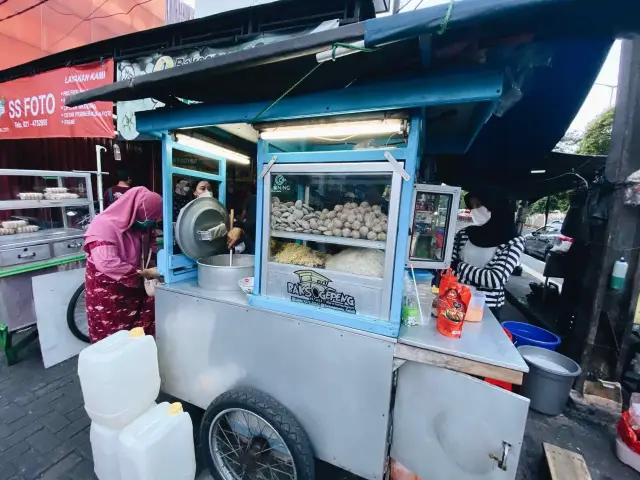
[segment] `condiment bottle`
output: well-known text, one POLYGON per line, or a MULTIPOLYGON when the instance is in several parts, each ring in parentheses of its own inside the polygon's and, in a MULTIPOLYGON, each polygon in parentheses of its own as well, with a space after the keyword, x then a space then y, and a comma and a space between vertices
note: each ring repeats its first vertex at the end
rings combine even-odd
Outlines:
POLYGON ((625 280, 628 268, 628 264, 623 257, 621 259, 615 262, 612 274, 610 281, 610 288, 614 290, 622 290, 624 287, 625 280))

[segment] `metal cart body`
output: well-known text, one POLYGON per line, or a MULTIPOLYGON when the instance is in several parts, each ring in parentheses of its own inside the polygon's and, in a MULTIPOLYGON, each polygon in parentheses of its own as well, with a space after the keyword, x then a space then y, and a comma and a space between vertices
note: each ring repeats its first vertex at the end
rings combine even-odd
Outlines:
POLYGON ((386 454, 392 384, 393 354, 395 342, 389 338, 332 326, 311 319, 286 315, 250 306, 243 292, 207 292, 193 280, 159 287, 156 298, 157 339, 163 391, 206 409, 213 400, 225 392, 240 387, 254 387, 270 395, 292 412, 309 436, 317 457, 368 479, 382 479, 386 454))

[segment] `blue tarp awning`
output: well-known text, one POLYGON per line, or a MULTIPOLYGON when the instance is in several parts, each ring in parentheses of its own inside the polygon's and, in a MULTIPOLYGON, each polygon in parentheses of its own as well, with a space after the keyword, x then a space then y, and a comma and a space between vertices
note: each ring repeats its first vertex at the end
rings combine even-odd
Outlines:
POLYGON ((325 64, 288 93, 289 97, 360 84, 383 81, 404 76, 428 75, 453 67, 491 66, 504 71, 507 85, 499 114, 491 117, 464 156, 471 178, 499 178, 504 171, 525 170, 551 150, 567 129, 586 97, 616 36, 631 32, 640 32, 640 1, 603 0, 460 0, 453 2, 340 27, 331 31, 307 35, 291 42, 262 46, 143 76, 73 96, 68 104, 75 105, 97 100, 130 100, 150 97, 162 100, 180 98, 215 104, 256 102, 274 100, 317 65, 315 54, 328 49, 336 42, 364 41, 365 47, 377 47, 374 52, 353 54, 325 64))

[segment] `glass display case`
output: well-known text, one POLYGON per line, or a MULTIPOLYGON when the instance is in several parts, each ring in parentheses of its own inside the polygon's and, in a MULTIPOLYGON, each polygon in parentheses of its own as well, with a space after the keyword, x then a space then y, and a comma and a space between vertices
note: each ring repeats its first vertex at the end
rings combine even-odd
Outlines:
POLYGON ((273 165, 264 178, 263 203, 261 295, 379 320, 388 320, 393 272, 401 181, 399 173, 387 162, 361 162, 355 163, 291 164, 273 165))
POLYGON ((451 261, 456 222, 461 190, 457 187, 442 186, 419 184, 414 187, 411 217, 407 262, 416 268, 439 269, 444 269, 449 267, 451 261))
POLYGON ((86 173, 28 170, 0 170, 0 181, 4 186, 0 191, 0 273, 4 273, 8 270, 19 272, 19 267, 24 264, 83 255, 83 237, 86 228, 94 215, 94 209, 90 174, 86 173))

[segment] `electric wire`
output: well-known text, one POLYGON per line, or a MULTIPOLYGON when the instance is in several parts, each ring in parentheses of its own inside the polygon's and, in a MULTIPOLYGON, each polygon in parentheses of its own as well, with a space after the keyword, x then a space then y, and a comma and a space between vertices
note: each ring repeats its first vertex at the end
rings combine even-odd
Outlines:
POLYGON ((0 23, 11 19, 21 15, 30 11, 48 2, 50 0, 40 0, 39 2, 5 17, 1 18, 0 19, 0 23))

